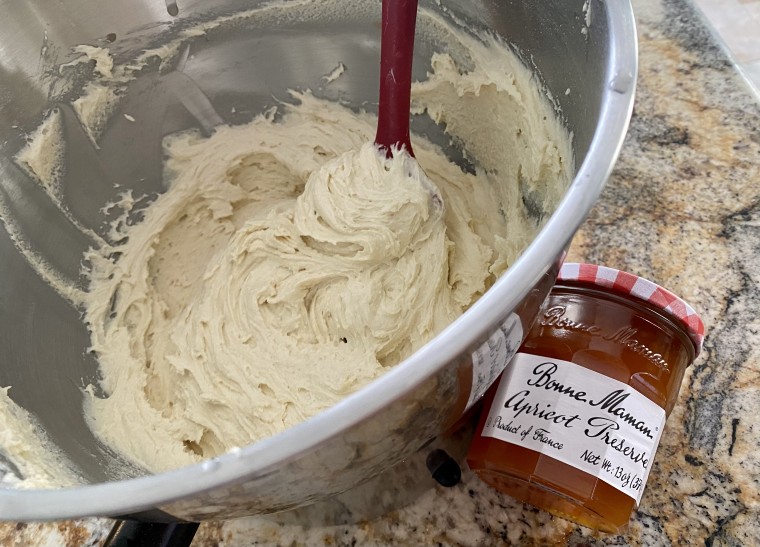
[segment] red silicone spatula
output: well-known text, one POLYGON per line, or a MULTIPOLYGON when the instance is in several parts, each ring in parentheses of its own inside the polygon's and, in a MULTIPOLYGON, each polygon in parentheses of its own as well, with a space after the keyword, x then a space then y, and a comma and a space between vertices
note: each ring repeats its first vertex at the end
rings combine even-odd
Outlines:
POLYGON ((405 148, 410 155, 414 156, 410 141, 409 128, 411 79, 415 30, 418 0, 382 0, 381 54, 378 123, 375 143, 387 152, 388 157, 392 157, 392 147, 405 148))

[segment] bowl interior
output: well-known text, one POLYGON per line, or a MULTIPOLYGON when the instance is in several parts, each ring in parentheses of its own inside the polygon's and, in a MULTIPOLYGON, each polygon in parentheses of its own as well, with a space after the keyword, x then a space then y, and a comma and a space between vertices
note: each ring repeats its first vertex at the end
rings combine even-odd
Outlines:
MULTIPOLYGON (((87 352, 89 338, 80 313, 55 286, 84 290, 87 284, 81 273, 84 253, 101 238, 108 238, 108 224, 114 213, 105 207, 123 191, 132 190, 135 196, 152 196, 163 191, 161 141, 166 134, 192 128, 208 132, 217 121, 201 106, 208 103, 224 123, 240 124, 288 99, 288 89, 311 89, 315 95, 370 111, 376 110, 379 48, 379 2, 361 2, 348 11, 338 3, 289 2, 290 16, 225 17, 258 6, 257 2, 211 0, 180 3, 178 16, 160 2, 73 1, 66 3, 0 1, 0 202, 5 223, 0 235, 0 386, 11 386, 12 399, 36 417, 41 427, 86 481, 94 483, 143 474, 95 440, 82 415, 83 387, 98 380, 97 361, 87 352), (86 91, 96 68, 92 62, 60 67, 78 57, 71 48, 84 43, 109 48, 120 64, 144 51, 170 42, 177 46, 170 54, 149 59, 136 78, 121 86, 119 106, 108 119, 92 122, 100 137, 96 147, 71 104, 86 91), (57 112, 65 139, 65 174, 53 192, 33 180, 13 161, 28 137, 52 111, 57 112), (342 63, 351 69, 327 86, 324 77, 342 63), (187 32, 210 20, 203 34, 187 32)), ((484 0, 467 2, 420 2, 424 6, 473 29, 489 29, 505 38, 538 73, 572 134, 576 166, 584 161, 602 114, 610 50, 607 24, 602 3, 593 3, 599 16, 593 21, 593 32, 581 32, 586 22, 585 0, 553 0, 544 2, 484 0)), ((431 53, 447 49, 422 23, 416 47, 415 76, 421 80, 430 68, 431 53)), ((420 116, 413 121, 413 130, 440 144, 451 158, 470 168, 440 127, 420 116)))

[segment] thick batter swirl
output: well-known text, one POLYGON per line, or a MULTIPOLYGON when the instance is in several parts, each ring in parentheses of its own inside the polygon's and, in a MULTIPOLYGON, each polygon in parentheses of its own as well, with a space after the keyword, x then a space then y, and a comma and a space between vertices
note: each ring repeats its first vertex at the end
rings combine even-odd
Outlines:
POLYGON ((481 296, 530 239, 537 226, 524 210, 517 180, 551 200, 568 177, 569 142, 554 118, 521 112, 550 107, 530 80, 518 81, 501 67, 462 76, 451 60, 438 56, 434 62, 437 72, 417 88, 416 105, 446 124, 472 155, 483 153, 485 169, 469 174, 447 159, 439 149, 421 139, 414 142, 418 161, 434 185, 425 184, 413 160, 403 153, 386 160, 371 143, 376 119, 306 94, 293 95, 297 104, 282 107, 280 119, 262 115, 244 127, 221 127, 208 139, 193 133, 174 135, 165 141, 167 190, 142 212, 142 220, 121 230, 125 242, 93 252, 86 316, 101 367, 105 397, 90 397, 86 409, 93 431, 108 444, 153 472, 199 461, 280 432, 337 403, 428 342, 481 296), (505 122, 516 124, 528 145, 502 151, 488 134, 499 135, 505 122), (482 128, 470 127, 457 109, 471 101, 483 108, 482 128), (512 119, 489 121, 490 112, 504 112, 512 119))

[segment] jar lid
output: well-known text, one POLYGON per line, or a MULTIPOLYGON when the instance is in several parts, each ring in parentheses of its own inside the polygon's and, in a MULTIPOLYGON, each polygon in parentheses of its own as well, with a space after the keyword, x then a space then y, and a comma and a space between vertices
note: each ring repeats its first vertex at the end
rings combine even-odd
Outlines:
POLYGON ((704 324, 694 309, 684 301, 669 291, 646 279, 626 272, 607 267, 597 265, 576 263, 564 263, 557 279, 563 281, 573 281, 605 288, 611 292, 620 294, 642 300, 663 311, 682 325, 695 347, 695 356, 700 353, 705 333, 704 324))

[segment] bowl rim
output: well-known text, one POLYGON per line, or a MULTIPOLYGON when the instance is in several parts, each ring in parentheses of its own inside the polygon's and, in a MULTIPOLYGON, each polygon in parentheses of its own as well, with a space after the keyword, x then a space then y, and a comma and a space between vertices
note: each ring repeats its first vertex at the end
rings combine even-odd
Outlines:
POLYGON ((530 244, 515 262, 475 304, 427 344, 394 368, 329 409, 279 434, 207 461, 174 470, 136 478, 58 489, 0 490, 0 520, 23 521, 55 520, 99 516, 114 516, 153 510, 169 503, 263 475, 270 469, 292 460, 381 411, 388 401, 388 392, 398 397, 413 390, 447 364, 452 356, 461 354, 493 332, 507 309, 513 309, 549 269, 550 264, 546 257, 560 257, 601 193, 622 147, 632 113, 638 69, 638 44, 634 15, 630 0, 604 3, 610 39, 606 74, 612 77, 604 91, 600 119, 586 155, 557 209, 530 244), (564 232, 568 238, 556 237, 564 232))

